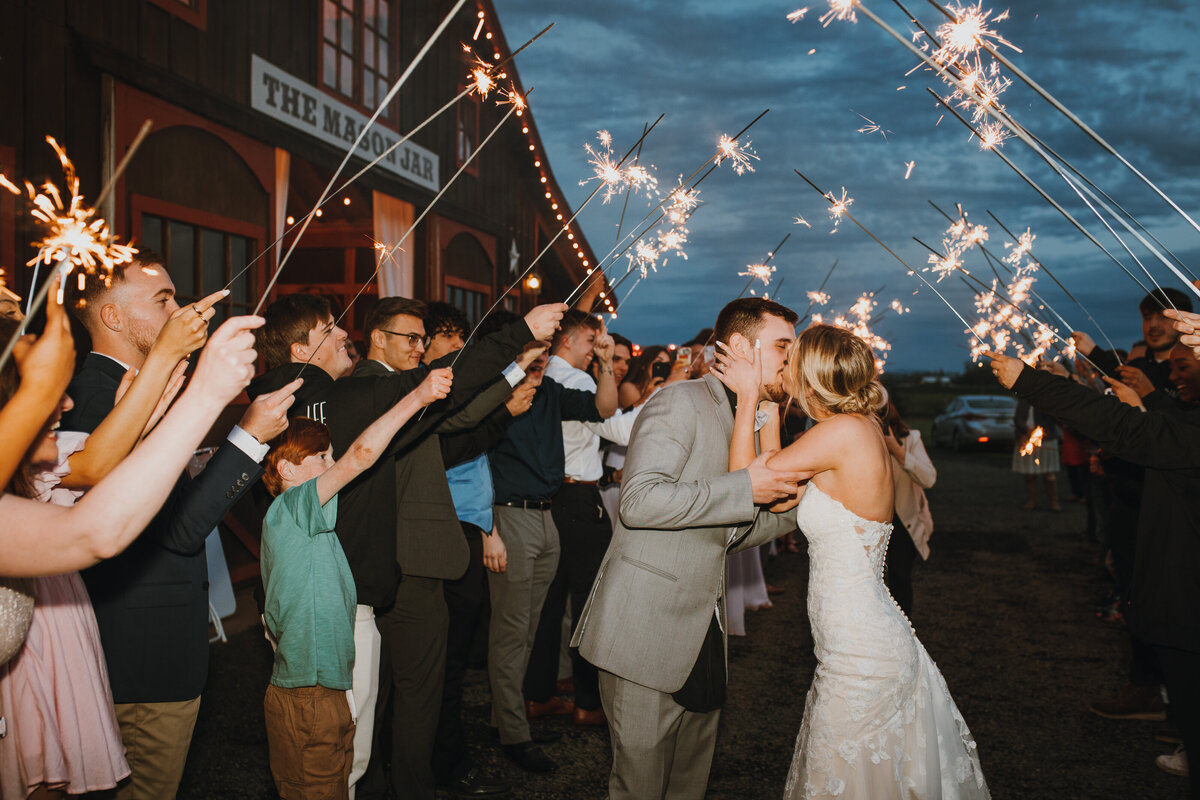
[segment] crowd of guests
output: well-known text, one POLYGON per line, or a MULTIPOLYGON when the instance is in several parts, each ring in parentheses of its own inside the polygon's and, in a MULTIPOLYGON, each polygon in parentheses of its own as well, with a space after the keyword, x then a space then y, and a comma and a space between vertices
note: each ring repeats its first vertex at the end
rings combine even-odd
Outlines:
MULTIPOLYGON (((1037 505, 1037 475, 1041 475, 1051 510, 1059 510, 1055 473, 1065 466, 1073 499, 1088 505, 1087 535, 1096 545, 1110 583, 1097 616, 1123 626, 1128 638, 1127 683, 1089 703, 1092 713, 1111 719, 1163 721, 1154 738, 1175 746, 1175 751, 1156 757, 1157 766, 1174 775, 1189 776, 1187 750, 1196 751, 1200 729, 1200 627, 1196 613, 1200 606, 1200 519, 1196 515, 1195 494, 1200 485, 1200 355, 1175 327, 1194 334, 1191 298, 1180 291, 1167 287, 1146 295, 1139 304, 1143 336, 1128 352, 1104 350, 1085 332, 1072 333, 1078 355, 1070 373, 1062 363, 1042 362, 1036 370, 1009 358, 996 358, 992 365, 1002 384, 1017 393, 1015 470, 1026 476, 1029 510, 1037 505), (1042 445, 1019 452, 1036 426, 1044 430, 1042 445)), ((1200 797, 1193 774, 1192 794, 1200 797)))
MULTIPOLYGON (((0 579, 0 799, 110 791, 118 799, 175 796, 207 679, 209 607, 205 541, 221 519, 248 494, 261 511, 261 618, 275 658, 263 704, 272 776, 281 797, 433 798, 439 786, 466 797, 500 796, 512 790, 472 761, 462 717, 464 675, 481 627, 485 626, 492 727, 505 756, 525 771, 550 773, 559 767, 542 746, 562 736, 529 720, 562 714, 584 729, 606 726, 597 671, 564 638, 564 620, 580 617, 612 536, 624 454, 644 404, 666 385, 703 376, 720 345, 707 328, 681 347, 636 347, 594 316, 556 304, 487 316, 478 329, 453 305, 382 297, 365 318, 363 342, 351 342, 326 298, 302 293, 277 297, 261 317, 236 317, 209 331, 220 293, 180 307, 162 261, 147 251, 105 281, 90 280, 48 307, 43 334, 24 337, 0 376, 0 482, 4 483, 0 579), (199 473, 186 469, 210 429, 222 435, 199 473), (70 316, 89 350, 78 363, 70 316), (244 391, 249 400, 235 422, 227 411, 244 391)), ((1063 422, 1096 456, 1084 489, 1130 622, 1134 659, 1129 688, 1093 709, 1108 716, 1161 714, 1164 681, 1183 741, 1194 735, 1194 689, 1179 684, 1199 652, 1195 619, 1167 614, 1195 600, 1196 584, 1160 579, 1197 560, 1162 529, 1196 529, 1183 495, 1194 484, 1183 427, 1200 399, 1200 368, 1161 315, 1160 300, 1190 311, 1182 293, 1143 303, 1148 354, 1124 363, 1079 334, 1079 351, 1107 375, 1121 399, 1149 410, 1133 422, 1080 371, 1072 388, 1105 405, 1060 402, 1037 376, 1012 377, 1031 411, 1063 422), (1146 445, 1174 434, 1172 446, 1146 445)), ((885 579, 898 607, 912 614, 912 565, 928 555, 933 522, 924 493, 937 478, 920 436, 886 397, 876 409, 892 456, 896 514, 885 579)), ((770 606, 761 551, 749 550, 730 561, 729 633, 744 632, 743 611, 770 606)), ((804 430, 805 421, 766 401, 736 423, 755 426, 764 450, 782 446, 804 430)), ((0 342, 18 331, 20 305, 0 297, 0 342)))

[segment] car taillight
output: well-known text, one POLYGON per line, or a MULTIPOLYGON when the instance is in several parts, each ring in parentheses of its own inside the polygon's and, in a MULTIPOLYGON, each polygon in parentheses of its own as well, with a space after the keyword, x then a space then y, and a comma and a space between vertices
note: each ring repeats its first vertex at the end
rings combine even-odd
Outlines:
POLYGON ((989 437, 985 436, 981 436, 977 438, 977 443, 987 443, 990 441, 989 437))

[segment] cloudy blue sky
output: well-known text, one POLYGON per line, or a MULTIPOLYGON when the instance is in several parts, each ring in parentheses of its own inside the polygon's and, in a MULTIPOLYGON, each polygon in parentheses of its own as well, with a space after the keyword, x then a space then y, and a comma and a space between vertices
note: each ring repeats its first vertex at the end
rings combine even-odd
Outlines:
MULTIPOLYGON (((508 40, 516 45, 553 20, 557 27, 517 58, 523 85, 536 86, 532 110, 557 179, 575 208, 591 189, 577 184, 592 174, 582 147, 602 128, 614 134, 614 149, 623 153, 650 119, 666 114, 642 153, 664 182, 691 173, 712 154, 718 135, 735 132, 766 108, 772 109, 748 134, 759 157, 755 171, 739 177, 722 167, 701 186, 704 205, 691 219, 687 262, 673 258, 632 293, 613 328, 644 344, 687 340, 746 284, 736 273, 758 261, 788 233, 794 234, 775 259, 782 302, 800 309, 836 258, 840 263, 826 290, 843 310, 862 292, 884 287, 880 306, 899 298, 912 313, 887 316, 876 329, 893 343, 890 369, 961 368, 970 345, 961 325, 930 291, 923 289, 885 252, 847 222, 831 235, 826 203, 792 173, 797 168, 827 190, 848 189, 855 216, 911 264, 924 265, 927 253, 911 237, 937 245, 947 224, 927 201, 949 210, 960 202, 973 222, 989 224, 992 250, 1003 253, 1006 237, 984 213, 990 209, 1012 230, 1033 229, 1036 253, 1122 347, 1139 338, 1138 287, 992 153, 982 152, 960 123, 942 115, 924 87, 938 85, 928 72, 907 73, 918 61, 868 19, 820 26, 825 0, 810 0, 811 12, 795 25, 784 17, 800 4, 758 0, 679 0, 675 2, 494 0, 508 40), (864 135, 862 114, 889 131, 864 135), (812 222, 812 230, 792 223, 798 214, 812 222), (917 162, 907 181, 905 163, 917 162)), ((1186 0, 1092 0, 1087 3, 1014 0, 998 30, 1024 52, 1010 54, 1015 63, 1090 124, 1194 217, 1200 215, 1196 122, 1200 104, 1200 61, 1192 47, 1200 35, 1200 7, 1186 0)), ((1015 82, 1003 98, 1010 113, 1119 201, 1191 266, 1200 254, 1200 235, 1032 92, 1015 82)), ((1003 151, 1118 255, 1124 252, 1058 177, 1018 141, 1009 141, 1003 151)), ((620 201, 602 207, 596 200, 578 218, 594 250, 603 253, 614 243, 620 201)), ((1036 288, 1070 323, 1097 334, 1074 304, 1044 276, 1036 288)), ((869 6, 904 34, 912 29, 895 4, 869 0, 869 6)), ((970 291, 956 278, 939 285, 959 310, 970 311, 970 291)), ((1163 285, 1178 285, 1165 268, 1134 244, 1134 250, 1163 285)), ((912 0, 905 4, 931 28, 941 20, 930 4, 912 0)), ((634 200, 626 216, 627 223, 646 214, 645 200, 634 200)), ((990 275, 982 257, 974 254, 966 266, 990 275)))

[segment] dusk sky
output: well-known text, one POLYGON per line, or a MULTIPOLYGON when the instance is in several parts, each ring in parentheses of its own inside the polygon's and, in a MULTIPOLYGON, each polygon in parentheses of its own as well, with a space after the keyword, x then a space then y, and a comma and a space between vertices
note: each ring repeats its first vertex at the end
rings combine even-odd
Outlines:
MULTIPOLYGON (((806 18, 792 25, 785 16, 799 6, 779 2, 692 0, 664 3, 617 0, 548 3, 543 0, 494 0, 508 41, 515 47, 551 21, 557 26, 517 58, 522 84, 537 89, 530 102, 555 175, 575 209, 593 188, 578 184, 593 175, 583 148, 602 129, 611 131, 618 156, 636 140, 644 123, 666 114, 641 153, 664 185, 692 172, 710 156, 721 133, 733 134, 767 107, 771 111, 747 134, 758 157, 753 173, 737 176, 723 166, 701 185, 703 205, 691 219, 687 261, 674 257, 633 292, 612 328, 643 344, 684 341, 712 322, 721 306, 743 289, 745 265, 758 262, 790 231, 791 238, 775 258, 775 284, 787 276, 778 300, 801 311, 835 259, 840 263, 829 283, 830 308, 845 309, 863 292, 880 288, 880 308, 897 298, 912 312, 884 317, 875 330, 894 344, 888 362, 891 370, 960 369, 968 357, 969 338, 958 319, 896 261, 847 221, 833 234, 826 203, 793 173, 797 168, 829 192, 845 188, 855 202, 849 211, 913 266, 925 266, 928 254, 912 237, 938 246, 947 225, 927 200, 949 211, 961 202, 970 222, 989 225, 989 249, 1002 255, 1007 237, 986 214, 989 209, 1014 232, 1032 228, 1035 253, 1091 312, 1119 347, 1140 339, 1139 287, 993 154, 983 151, 959 122, 943 114, 924 87, 940 88, 935 75, 914 68, 918 60, 867 18, 821 26, 825 0, 812 0, 806 18), (861 134, 866 116, 887 132, 861 134), (809 220, 812 230, 793 223, 796 215, 809 220), (907 181, 905 162, 916 161, 907 181)), ((1200 215, 1195 122, 1200 105, 1199 7, 1184 0, 1017 3, 996 29, 1023 52, 1005 51, 1016 64, 1088 123, 1193 217, 1200 215)), ((1002 99, 1011 114, 1122 204, 1194 270, 1200 250, 1200 234, 1052 108, 1016 79, 1002 99)), ((1064 182, 1019 141, 1009 140, 1002 150, 1136 273, 1138 267, 1064 182)), ((621 200, 602 206, 597 198, 578 219, 598 256, 614 245, 621 200)), ((1043 273, 1035 287, 1070 323, 1099 337, 1076 306, 1043 273)), ((972 312, 971 294, 959 278, 948 278, 938 286, 965 316, 972 312)), ((904 35, 914 29, 894 3, 870 0, 868 6, 904 35)), ((1182 286, 1157 259, 1126 237, 1134 251, 1162 285, 1182 286)), ((931 29, 943 20, 932 5, 914 0, 905 4, 931 29)), ((626 215, 626 228, 649 210, 644 199, 634 198, 626 215)), ((991 277, 983 257, 975 253, 965 263, 976 275, 991 277)))

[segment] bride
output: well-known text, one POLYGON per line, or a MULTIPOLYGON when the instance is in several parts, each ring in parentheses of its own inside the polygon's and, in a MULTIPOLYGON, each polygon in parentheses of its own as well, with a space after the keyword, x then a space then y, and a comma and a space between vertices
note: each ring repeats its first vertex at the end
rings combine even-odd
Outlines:
MULTIPOLYGON (((815 475, 797 497, 771 508, 777 512, 795 505, 798 525, 808 539, 810 563, 808 607, 818 665, 810 688, 784 798, 989 798, 974 742, 938 670, 883 583, 882 574, 893 512, 892 463, 873 409, 881 399, 872 350, 851 332, 820 324, 806 329, 794 344, 785 371, 785 389, 816 425, 769 462, 774 469, 815 471, 815 475)), ((754 456, 754 424, 760 372, 758 353, 744 342, 731 341, 732 348, 723 346, 714 372, 738 397, 729 469, 744 468, 754 456)), ((762 450, 780 447, 769 440, 769 426, 762 431, 762 450)))

